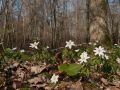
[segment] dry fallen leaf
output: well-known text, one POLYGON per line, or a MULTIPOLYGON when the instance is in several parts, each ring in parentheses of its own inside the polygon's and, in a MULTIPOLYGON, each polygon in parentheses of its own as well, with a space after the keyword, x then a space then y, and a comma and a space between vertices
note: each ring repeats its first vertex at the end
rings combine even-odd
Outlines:
POLYGON ((113 85, 115 85, 115 86, 120 88, 120 81, 113 81, 113 85))
POLYGON ((21 87, 22 83, 23 82, 18 81, 14 81, 12 85, 13 88, 16 89, 21 87))
POLYGON ((108 87, 104 90, 120 90, 120 89, 114 86, 109 86, 111 87, 108 87))
POLYGON ((5 83, 5 78, 4 77, 0 77, 0 87, 4 85, 5 83))
POLYGON ((72 85, 72 84, 71 80, 70 82, 63 82, 59 84, 59 85, 54 88, 56 90, 70 90, 72 85))
POLYGON ((46 70, 46 66, 45 65, 41 66, 37 65, 36 66, 32 66, 31 69, 31 73, 35 73, 36 74, 41 73, 45 68, 46 70))
POLYGON ((19 65, 19 63, 18 62, 14 62, 13 65, 13 67, 18 67, 19 65))
POLYGON ((45 90, 52 90, 52 87, 48 86, 44 87, 45 90))
POLYGON ((41 83, 45 82, 45 78, 42 76, 37 76, 39 77, 35 77, 33 78, 28 80, 28 82, 34 84, 41 83))
POLYGON ((55 58, 55 59, 58 64, 62 64, 63 63, 62 54, 63 53, 60 52, 56 53, 55 58))
POLYGON ((72 85, 72 89, 75 90, 83 90, 83 89, 82 85, 80 81, 77 81, 76 83, 72 85))
MULTIPOLYGON (((39 88, 44 87, 48 84, 40 84, 34 85, 36 84, 30 84, 30 87, 36 87, 39 88)), ((45 90, 46 90, 46 89, 45 88, 45 90)))
POLYGON ((21 69, 23 68, 18 68, 16 72, 16 76, 17 76, 22 79, 24 79, 26 73, 24 73, 26 72, 21 69))
POLYGON ((105 78, 101 78, 101 82, 105 85, 108 85, 109 84, 107 80, 105 78))

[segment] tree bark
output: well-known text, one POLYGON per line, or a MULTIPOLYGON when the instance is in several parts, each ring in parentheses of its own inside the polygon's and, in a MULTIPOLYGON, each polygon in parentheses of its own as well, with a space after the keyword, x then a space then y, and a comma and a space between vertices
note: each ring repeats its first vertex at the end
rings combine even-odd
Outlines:
POLYGON ((108 18, 107 13, 108 15, 108 9, 106 4, 108 3, 104 0, 91 0, 90 3, 90 41, 93 42, 98 41, 103 44, 107 45, 112 43, 111 41, 111 37, 109 31, 107 23, 108 18))
POLYGON ((89 43, 90 41, 90 21, 89 23, 90 19, 90 0, 87 0, 86 3, 86 11, 87 9, 86 16, 86 23, 87 35, 86 42, 89 43))

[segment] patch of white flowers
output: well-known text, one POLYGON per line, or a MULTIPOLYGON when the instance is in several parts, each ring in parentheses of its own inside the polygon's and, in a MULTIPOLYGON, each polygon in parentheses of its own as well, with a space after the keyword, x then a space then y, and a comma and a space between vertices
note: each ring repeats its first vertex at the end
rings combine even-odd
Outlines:
POLYGON ((80 61, 80 64, 84 62, 87 62, 87 58, 88 60, 90 58, 87 53, 88 52, 83 52, 80 56, 81 58, 77 61, 80 61))
POLYGON ((73 47, 71 46, 75 46, 74 42, 70 40, 68 41, 66 41, 66 46, 64 47, 68 47, 70 49, 73 47))
POLYGON ((58 81, 59 76, 54 74, 53 75, 50 80, 51 80, 51 83, 55 83, 55 85, 58 81))
POLYGON ((29 47, 33 48, 38 49, 38 46, 39 42, 33 42, 35 43, 30 43, 30 46, 29 47))

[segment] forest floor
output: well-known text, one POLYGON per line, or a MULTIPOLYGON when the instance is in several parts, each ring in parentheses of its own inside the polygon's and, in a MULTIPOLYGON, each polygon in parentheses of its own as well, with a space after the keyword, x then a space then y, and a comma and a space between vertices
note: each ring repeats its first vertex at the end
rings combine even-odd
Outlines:
POLYGON ((56 65, 46 64, 48 65, 42 64, 41 64, 33 62, 21 62, 11 61, 13 62, 9 63, 10 66, 3 65, 4 69, 4 72, 1 68, 0 81, 0 90, 120 90, 120 82, 119 80, 111 81, 111 82, 104 78, 102 74, 98 73, 94 73, 89 77, 84 77, 77 75, 73 77, 67 76, 63 73, 56 69, 59 67, 56 65), (59 75, 58 82, 54 84, 55 83, 50 83, 51 81, 50 82, 53 73, 57 75, 59 75))
POLYGON ((104 47, 104 48, 97 44, 94 45, 77 47, 69 48, 64 48, 53 50, 47 47, 48 48, 43 48, 39 50, 26 51, 22 50, 21 51, 14 48, 15 49, 6 48, 1 52, 0 61, 1 59, 0 66, 0 90, 120 90, 120 69, 119 71, 120 65, 120 61, 119 57, 120 53, 120 48, 117 44, 109 48, 108 47, 104 47), (104 57, 102 56, 100 55, 104 55, 104 57))

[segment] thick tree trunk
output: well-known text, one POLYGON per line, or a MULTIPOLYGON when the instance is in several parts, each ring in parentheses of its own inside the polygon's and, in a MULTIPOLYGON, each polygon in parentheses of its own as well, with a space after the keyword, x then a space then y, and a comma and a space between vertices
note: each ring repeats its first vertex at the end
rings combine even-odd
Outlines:
POLYGON ((91 0, 90 3, 90 11, 91 9, 90 14, 90 40, 91 42, 95 42, 96 40, 103 44, 111 44, 111 39, 107 23, 108 19, 108 15, 107 17, 108 12, 107 5, 105 4, 107 4, 105 0, 91 0))

